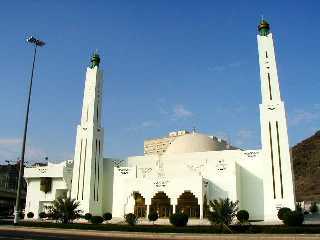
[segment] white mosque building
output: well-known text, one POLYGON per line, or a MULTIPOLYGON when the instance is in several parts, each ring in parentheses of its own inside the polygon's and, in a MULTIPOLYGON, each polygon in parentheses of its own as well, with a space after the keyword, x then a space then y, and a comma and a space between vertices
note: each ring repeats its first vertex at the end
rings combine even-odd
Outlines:
POLYGON ((99 66, 100 58, 96 53, 91 59, 92 65, 87 68, 82 111, 81 121, 77 128, 76 142, 74 159, 57 164, 50 163, 46 166, 30 167, 25 168, 24 175, 27 182, 27 194, 25 212, 33 212, 36 217, 56 198, 69 195, 79 201, 83 213, 90 213, 94 215, 101 215, 106 212, 111 212, 114 217, 123 217, 128 213, 134 213, 140 217, 146 217, 150 211, 158 211, 160 218, 166 218, 175 212, 182 211, 186 213, 191 217, 203 219, 206 215, 209 200, 227 197, 234 201, 239 200, 240 209, 246 209, 249 213, 252 220, 272 221, 277 219, 277 210, 281 207, 295 208, 295 201, 292 166, 289 150, 287 127, 285 109, 280 93, 272 33, 267 22, 263 19, 258 27, 259 32, 257 36, 260 70, 262 102, 260 106, 261 139, 262 149, 247 150, 239 149, 229 145, 226 141, 200 133, 183 131, 172 132, 166 137, 144 141, 144 156, 131 156, 124 160, 118 160, 103 157, 103 148, 104 130, 101 124, 103 74, 99 66))

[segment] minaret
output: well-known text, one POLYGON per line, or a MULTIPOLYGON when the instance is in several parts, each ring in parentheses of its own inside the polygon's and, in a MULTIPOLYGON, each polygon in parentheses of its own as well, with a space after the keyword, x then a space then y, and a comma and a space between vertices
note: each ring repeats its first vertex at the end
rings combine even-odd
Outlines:
POLYGON ((87 68, 82 109, 81 122, 77 129, 77 133, 75 151, 72 184, 71 197, 80 202, 80 209, 83 210, 83 214, 88 213, 95 215, 102 215, 102 194, 103 150, 103 141, 104 131, 101 125, 101 117, 102 113, 101 109, 102 99, 102 71, 99 66, 100 60, 99 55, 95 53, 91 59, 91 66, 87 68))
POLYGON ((268 22, 262 20, 258 27, 259 33, 257 36, 259 56, 262 102, 260 106, 261 136, 263 158, 264 186, 264 214, 265 220, 273 220, 277 219, 277 212, 280 207, 288 207, 295 210, 295 202, 292 165, 290 156, 286 117, 284 104, 281 99, 274 48, 274 43, 268 22))

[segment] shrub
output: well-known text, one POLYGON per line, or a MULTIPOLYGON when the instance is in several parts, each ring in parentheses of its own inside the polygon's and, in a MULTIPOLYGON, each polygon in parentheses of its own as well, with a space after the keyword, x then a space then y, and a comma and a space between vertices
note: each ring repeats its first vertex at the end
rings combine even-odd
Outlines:
POLYGON ((317 202, 312 202, 309 208, 309 210, 311 213, 315 213, 318 212, 318 207, 316 203, 317 202))
POLYGON ((136 224, 137 220, 137 218, 135 214, 131 213, 130 213, 126 215, 125 218, 126 222, 130 225, 133 226, 136 224))
POLYGON ((44 212, 40 212, 39 214, 39 218, 42 218, 40 219, 45 218, 46 218, 47 214, 44 212))
POLYGON ((297 203, 296 206, 296 211, 300 212, 304 212, 303 211, 301 204, 302 203, 297 203))
POLYGON ((103 219, 104 221, 103 217, 99 216, 93 216, 90 218, 90 222, 94 224, 99 224, 103 223, 103 219))
POLYGON ((188 219, 188 215, 187 215, 184 213, 175 213, 170 216, 170 220, 169 218, 171 224, 177 227, 182 227, 187 225, 188 219))
POLYGON ((103 219, 106 221, 108 221, 112 219, 112 214, 108 212, 103 214, 103 219))
POLYGON ((84 215, 84 219, 88 221, 92 218, 92 214, 91 213, 87 213, 84 215))
POLYGON ((149 221, 153 221, 152 222, 156 221, 159 217, 157 212, 153 211, 154 212, 150 212, 148 216, 149 221))
POLYGON ((236 216, 237 218, 240 223, 244 223, 248 222, 249 218, 249 214, 248 211, 244 210, 241 210, 237 212, 236 216))
POLYGON ((291 212, 286 212, 283 217, 283 223, 288 226, 301 226, 303 224, 304 218, 304 214, 302 212, 296 211, 289 211, 291 212))
POLYGON ((286 214, 284 213, 291 212, 291 209, 286 207, 282 207, 284 208, 280 208, 278 211, 278 214, 277 215, 280 220, 284 220, 284 216, 286 214))
POLYGON ((28 218, 33 218, 34 217, 34 213, 32 212, 28 212, 27 215, 28 218))

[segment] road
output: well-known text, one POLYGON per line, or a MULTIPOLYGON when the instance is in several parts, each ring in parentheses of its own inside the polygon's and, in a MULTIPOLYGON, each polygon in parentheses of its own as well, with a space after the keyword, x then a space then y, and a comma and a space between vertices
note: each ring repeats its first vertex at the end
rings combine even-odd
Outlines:
POLYGON ((103 239, 118 240, 140 240, 144 239, 155 240, 159 239, 160 240, 293 240, 291 239, 300 240, 320 240, 320 234, 247 234, 193 234, 171 233, 147 233, 106 231, 102 231, 67 229, 50 228, 18 227, 6 225, 7 226, 2 225, 0 228, 0 240, 6 239, 7 240, 72 240, 99 240, 103 239))
MULTIPOLYGON (((67 234, 63 233, 59 233, 37 232, 29 232, 28 230, 24 231, 17 231, 13 229, 11 230, 5 229, 7 230, 0 229, 0 240, 6 239, 11 240, 66 240, 70 239, 75 240, 99 240, 103 239, 118 240, 128 240, 128 238, 119 237, 111 236, 81 236, 70 233, 67 234)), ((76 231, 78 230, 73 230, 76 231)))

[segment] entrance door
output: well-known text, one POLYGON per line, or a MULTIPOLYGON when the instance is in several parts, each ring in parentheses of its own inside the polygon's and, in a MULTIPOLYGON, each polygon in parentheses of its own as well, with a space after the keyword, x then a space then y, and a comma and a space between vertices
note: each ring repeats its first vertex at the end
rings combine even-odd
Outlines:
POLYGON ((134 193, 135 205, 134 209, 134 213, 138 218, 142 218, 146 217, 146 209, 145 200, 141 194, 139 193, 134 193))
POLYGON ((170 203, 170 198, 163 192, 159 192, 151 199, 150 212, 157 212, 159 216, 159 218, 169 218, 172 213, 173 208, 171 204, 170 203))
POLYGON ((178 203, 176 206, 176 211, 178 212, 182 212, 188 215, 189 217, 194 218, 199 218, 200 216, 200 205, 198 204, 198 200, 191 192, 187 191, 185 191, 178 199, 178 203))

